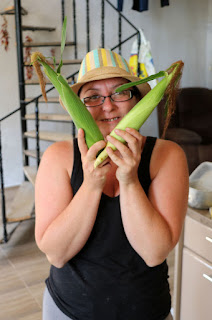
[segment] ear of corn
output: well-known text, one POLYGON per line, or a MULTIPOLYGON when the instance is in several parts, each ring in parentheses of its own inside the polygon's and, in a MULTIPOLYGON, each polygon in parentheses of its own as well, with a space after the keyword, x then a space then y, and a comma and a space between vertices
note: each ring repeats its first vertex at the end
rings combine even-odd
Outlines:
MULTIPOLYGON (((179 81, 179 74, 181 74, 181 70, 184 64, 181 61, 176 63, 168 69, 172 68, 172 72, 168 75, 167 71, 162 73, 166 76, 132 108, 124 118, 120 121, 116 127, 110 134, 112 136, 123 143, 126 143, 122 138, 115 133, 115 129, 119 129, 124 130, 128 127, 133 128, 139 131, 140 128, 147 119, 163 97, 169 86, 174 87, 176 86, 176 77, 179 81)), ((108 142, 106 147, 98 156, 95 162, 94 167, 96 167, 102 163, 108 156, 106 148, 110 147, 114 150, 116 149, 114 145, 108 142)), ((145 79, 138 82, 125 84, 117 89, 115 90, 119 92, 133 86, 141 83, 145 81, 145 79)), ((173 93, 173 90, 169 89, 169 93, 170 97, 173 93)))
POLYGON ((89 148, 96 142, 104 139, 103 136, 98 127, 92 116, 85 106, 76 94, 75 94, 66 81, 61 75, 58 75, 58 80, 60 83, 62 91, 61 99, 63 103, 74 122, 77 128, 81 128, 83 129, 85 133, 85 137, 88 148, 89 148))
POLYGON ((77 128, 77 129, 81 128, 84 130, 86 143, 89 149, 95 142, 104 139, 102 134, 99 129, 96 123, 90 113, 77 95, 73 91, 70 87, 67 82, 60 73, 61 68, 63 64, 62 61, 62 54, 64 49, 66 36, 65 32, 66 28, 66 17, 63 25, 62 35, 61 48, 61 60, 56 73, 48 63, 45 57, 39 52, 33 53, 31 57, 31 61, 35 68, 40 82, 42 93, 46 102, 47 100, 45 89, 45 82, 43 74, 41 70, 40 65, 42 65, 44 72, 48 78, 54 86, 58 92, 61 100, 66 109, 77 128))

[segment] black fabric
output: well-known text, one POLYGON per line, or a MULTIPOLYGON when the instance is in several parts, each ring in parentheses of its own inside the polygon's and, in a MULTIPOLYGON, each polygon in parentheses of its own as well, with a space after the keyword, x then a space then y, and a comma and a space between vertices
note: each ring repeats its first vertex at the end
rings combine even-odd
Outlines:
MULTIPOLYGON (((86 244, 80 252, 60 269, 52 266, 49 277, 46 282, 51 295, 58 307, 67 315, 74 320, 164 320, 169 313, 171 306, 171 299, 169 291, 168 278, 168 268, 165 260, 161 265, 150 268, 131 246, 125 234, 122 222, 119 201, 119 196, 112 198, 102 194, 96 221, 90 236, 86 244)), ((140 182, 147 195, 150 183, 149 165, 152 152, 157 138, 147 137, 146 143, 142 153, 141 160, 138 171, 140 182)), ((74 142, 74 164, 71 182, 74 194, 78 191, 83 180, 83 174, 79 149, 76 140, 74 142)))
POLYGON ((133 5, 132 9, 140 12, 145 11, 149 10, 148 9, 148 0, 135 0, 133 1, 133 5))
POLYGON ((169 4, 169 0, 161 0, 161 7, 168 6, 169 4))
MULTIPOLYGON (((145 11, 149 10, 148 9, 148 0, 133 0, 133 4, 132 9, 140 12, 145 11)), ((117 9, 118 11, 122 11, 123 9, 123 4, 124 0, 117 0, 117 9)), ((161 7, 168 6, 169 4, 169 0, 163 0, 159 1, 161 2, 161 7)))
POLYGON ((122 11, 123 9, 123 0, 117 0, 117 7, 118 11, 122 11))
MULTIPOLYGON (((132 9, 140 12, 145 11, 149 10, 148 9, 148 0, 135 0, 133 1, 133 5, 132 9)), ((169 4, 169 0, 161 0, 161 7, 168 6, 169 4)))

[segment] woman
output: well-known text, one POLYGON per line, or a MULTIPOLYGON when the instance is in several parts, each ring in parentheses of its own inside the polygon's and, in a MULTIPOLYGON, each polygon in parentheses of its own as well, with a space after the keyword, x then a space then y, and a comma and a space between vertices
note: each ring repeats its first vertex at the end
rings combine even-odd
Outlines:
POLYGON ((96 143, 88 150, 82 128, 78 132, 78 139, 56 143, 50 146, 43 155, 37 175, 35 192, 36 212, 36 225, 35 234, 38 247, 44 252, 52 265, 44 296, 43 319, 104 320, 159 320, 170 319, 171 300, 169 291, 166 258, 178 241, 186 212, 188 191, 188 174, 186 158, 181 148, 173 142, 143 136, 134 129, 118 130, 117 134, 126 140, 126 146, 108 135, 123 117, 149 90, 149 86, 144 84, 126 91, 120 95, 115 93, 115 89, 124 83, 138 80, 130 73, 127 63, 121 56, 105 49, 97 49, 87 54, 81 65, 78 81, 72 88, 81 98, 99 127, 105 139, 96 143), (106 141, 112 142, 117 148, 116 152, 108 148, 109 160, 94 170, 95 155, 106 145, 106 141))

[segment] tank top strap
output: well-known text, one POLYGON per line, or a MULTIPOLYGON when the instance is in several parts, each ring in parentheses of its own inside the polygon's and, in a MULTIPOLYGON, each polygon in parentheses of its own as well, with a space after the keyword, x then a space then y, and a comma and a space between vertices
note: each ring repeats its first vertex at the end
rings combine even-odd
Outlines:
POLYGON ((81 155, 79 150, 77 138, 76 137, 73 141, 74 155, 74 160, 72 173, 71 178, 71 185, 73 190, 73 194, 74 196, 80 187, 83 181, 83 173, 81 159, 81 155))
POLYGON ((150 172, 150 162, 152 154, 157 138, 155 137, 147 136, 145 145, 143 151, 141 155, 141 159, 140 164, 138 170, 138 174, 140 182, 143 188, 147 195, 151 181, 150 172))

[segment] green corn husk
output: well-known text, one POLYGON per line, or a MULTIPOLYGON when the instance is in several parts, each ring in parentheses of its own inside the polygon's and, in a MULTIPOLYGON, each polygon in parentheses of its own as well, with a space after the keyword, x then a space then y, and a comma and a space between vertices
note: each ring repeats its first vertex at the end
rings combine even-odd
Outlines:
POLYGON ((60 83, 62 91, 61 99, 64 105, 69 113, 75 124, 78 129, 81 128, 83 129, 85 133, 85 137, 88 148, 89 148, 96 142, 102 140, 104 140, 104 138, 92 116, 85 106, 76 94, 75 94, 66 81, 60 74, 57 79, 60 83), (76 106, 78 107, 72 107, 74 106, 72 105, 76 106))

